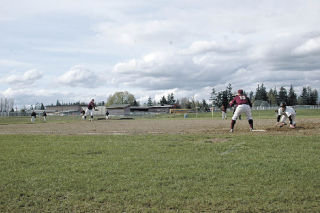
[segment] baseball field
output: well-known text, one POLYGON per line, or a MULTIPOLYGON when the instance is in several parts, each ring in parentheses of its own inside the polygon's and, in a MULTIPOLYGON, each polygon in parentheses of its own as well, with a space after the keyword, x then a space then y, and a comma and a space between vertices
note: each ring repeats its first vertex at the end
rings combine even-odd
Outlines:
POLYGON ((180 115, 169 115, 145 118, 98 120, 91 122, 82 120, 78 117, 48 117, 48 121, 44 122, 39 119, 33 124, 27 117, 0 118, 0 212, 320 212, 320 110, 297 110, 297 129, 275 126, 276 119, 273 111, 253 111, 255 129, 264 131, 250 132, 246 119, 237 121, 234 133, 229 133, 230 119, 222 121, 219 113, 190 114, 186 120, 180 115))

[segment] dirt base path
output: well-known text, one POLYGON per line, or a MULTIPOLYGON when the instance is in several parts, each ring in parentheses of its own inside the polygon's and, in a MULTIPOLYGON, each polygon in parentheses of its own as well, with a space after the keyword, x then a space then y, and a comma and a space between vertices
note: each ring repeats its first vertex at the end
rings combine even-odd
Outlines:
MULTIPOLYGON (((53 122, 29 124, 16 124, 0 125, 0 134, 43 134, 66 135, 100 134, 105 135, 150 134, 215 134, 227 134, 230 127, 230 120, 217 120, 205 119, 201 120, 193 119, 158 119, 142 120, 138 119, 136 120, 96 120, 92 122, 86 121, 62 122, 53 122)), ((275 119, 269 119, 255 120, 255 129, 267 130, 263 132, 249 132, 249 126, 247 120, 238 120, 236 124, 234 134, 283 134, 306 135, 320 135, 320 118, 309 118, 307 119, 297 119, 297 129, 289 129, 288 125, 281 128, 275 126, 275 119)))

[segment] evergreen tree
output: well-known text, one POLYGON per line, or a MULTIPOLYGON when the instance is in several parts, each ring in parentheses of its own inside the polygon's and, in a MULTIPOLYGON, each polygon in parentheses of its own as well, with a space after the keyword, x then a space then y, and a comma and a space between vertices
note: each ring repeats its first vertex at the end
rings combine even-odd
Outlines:
POLYGON ((303 87, 302 92, 298 99, 298 104, 301 105, 307 105, 308 103, 308 91, 306 87, 303 87))
POLYGON ((229 104, 229 102, 233 99, 232 90, 231 84, 229 84, 226 89, 226 90, 218 92, 219 93, 215 94, 213 101, 213 105, 218 107, 225 106, 227 108, 229 104))
POLYGON ((214 103, 216 99, 216 95, 217 95, 215 90, 213 87, 212 90, 210 94, 210 99, 208 100, 212 101, 212 105, 214 106, 215 104, 214 103))
POLYGON ((174 105, 175 103, 176 102, 174 98, 174 94, 172 93, 170 94, 168 94, 167 99, 167 103, 170 105, 174 105))
POLYGON ((284 87, 280 87, 279 93, 278 96, 278 100, 280 103, 283 102, 288 103, 288 96, 287 91, 284 87))
POLYGON ((160 105, 162 106, 169 103, 167 101, 165 97, 165 96, 163 96, 160 101, 160 105))
POLYGON ((261 86, 258 84, 258 86, 256 90, 256 95, 255 93, 254 101, 258 100, 263 101, 268 101, 268 97, 267 94, 266 89, 263 84, 263 82, 261 86))
POLYGON ((295 93, 292 85, 291 85, 289 90, 288 99, 288 105, 293 106, 297 104, 297 97, 296 93, 295 93))
POLYGON ((267 95, 269 104, 272 106, 274 106, 278 105, 277 102, 277 92, 275 88, 275 90, 271 89, 270 89, 267 95))
POLYGON ((40 108, 41 110, 45 110, 45 108, 42 102, 40 108))
POLYGON ((316 89, 312 90, 311 89, 310 87, 309 103, 311 105, 317 105, 318 101, 318 93, 316 89))
POLYGON ((147 106, 152 106, 153 104, 151 97, 149 97, 147 102, 147 106))
POLYGON ((228 102, 225 106, 228 106, 229 102, 233 99, 232 88, 231 84, 229 83, 226 89, 226 94, 228 102))
POLYGON ((138 103, 134 97, 133 104, 130 106, 139 106, 140 105, 139 102, 138 103))
POLYGON ((201 110, 205 112, 211 111, 210 110, 209 105, 207 103, 205 99, 202 100, 201 110))

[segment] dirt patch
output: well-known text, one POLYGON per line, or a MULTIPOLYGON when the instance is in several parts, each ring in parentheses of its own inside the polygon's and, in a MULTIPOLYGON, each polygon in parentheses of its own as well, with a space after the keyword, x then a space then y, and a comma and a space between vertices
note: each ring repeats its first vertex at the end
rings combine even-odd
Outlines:
MULTIPOLYGON (((284 135, 320 135, 320 118, 309 118, 307 119, 297 119, 297 129, 290 129, 288 125, 281 128, 275 125, 275 119, 268 119, 254 120, 255 129, 267 130, 264 132, 250 132, 248 122, 245 120, 238 120, 236 124, 234 133, 229 133, 230 124, 230 120, 192 119, 157 119, 144 120, 140 119, 134 120, 96 120, 93 122, 86 121, 62 122, 57 123, 53 122, 29 124, 16 124, 0 125, 0 134, 20 134, 71 135, 120 135, 143 134, 248 134, 261 135, 270 134, 275 135, 279 134, 284 135)), ((211 143, 222 142, 217 139, 212 139, 211 143)))
POLYGON ((201 142, 204 143, 221 143, 230 141, 226 138, 214 138, 210 139, 207 139, 201 142))

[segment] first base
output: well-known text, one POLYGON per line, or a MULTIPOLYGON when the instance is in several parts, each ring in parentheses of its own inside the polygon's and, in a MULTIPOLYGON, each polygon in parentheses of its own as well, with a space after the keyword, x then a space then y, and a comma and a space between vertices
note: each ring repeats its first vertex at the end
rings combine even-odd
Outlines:
POLYGON ((252 130, 252 132, 265 132, 267 130, 252 130))

